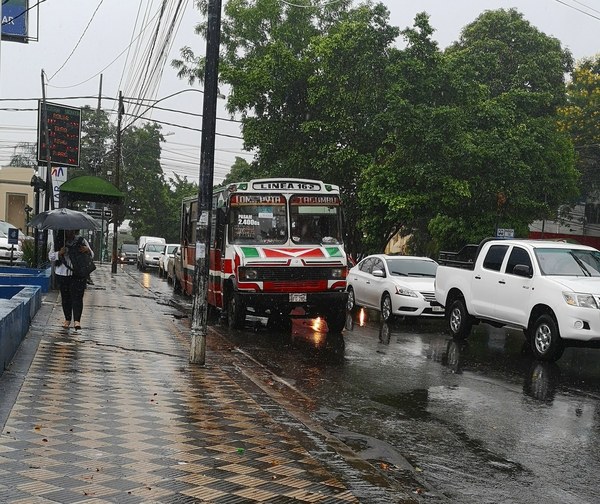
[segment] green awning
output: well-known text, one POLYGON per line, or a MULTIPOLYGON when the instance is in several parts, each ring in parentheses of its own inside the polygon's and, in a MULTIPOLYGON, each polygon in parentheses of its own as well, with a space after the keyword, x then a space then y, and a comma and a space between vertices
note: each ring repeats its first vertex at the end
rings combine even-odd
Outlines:
POLYGON ((120 190, 111 183, 101 178, 93 176, 80 176, 63 183, 60 187, 60 199, 68 203, 76 201, 92 201, 113 204, 117 204, 121 203, 125 196, 120 190))

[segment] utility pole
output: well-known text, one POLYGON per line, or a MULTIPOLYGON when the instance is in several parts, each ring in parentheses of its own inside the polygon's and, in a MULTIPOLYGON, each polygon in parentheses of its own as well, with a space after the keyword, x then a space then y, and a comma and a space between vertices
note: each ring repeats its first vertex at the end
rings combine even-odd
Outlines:
MULTIPOLYGON (((122 117, 124 113, 123 96, 121 91, 119 91, 118 114, 116 148, 115 179, 115 185, 118 190, 120 190, 120 174, 121 152, 121 131, 122 117)), ((117 232, 119 216, 118 211, 119 204, 115 203, 113 210, 113 232, 112 255, 111 273, 117 273, 117 232)))
MULTIPOLYGON (((45 182, 45 189, 44 210, 54 209, 54 196, 53 192, 51 170, 52 170, 51 155, 50 141, 48 125, 48 117, 44 79, 44 72, 42 68, 41 74, 42 94, 42 122, 44 130, 46 149, 46 156, 47 162, 45 182)), ((43 247, 42 249, 47 255, 48 251, 48 230, 44 230, 42 233, 42 241, 43 247)), ((35 241, 39 240, 39 232, 36 232, 35 241)))
POLYGON ((214 173, 214 160, 216 121, 216 109, 218 90, 218 72, 221 14, 221 0, 208 0, 208 16, 203 109, 203 118, 201 140, 201 151, 198 200, 198 213, 196 233, 196 263, 194 277, 194 296, 192 313, 191 334, 190 363, 205 365, 208 305, 209 257, 211 234, 212 193, 214 173))

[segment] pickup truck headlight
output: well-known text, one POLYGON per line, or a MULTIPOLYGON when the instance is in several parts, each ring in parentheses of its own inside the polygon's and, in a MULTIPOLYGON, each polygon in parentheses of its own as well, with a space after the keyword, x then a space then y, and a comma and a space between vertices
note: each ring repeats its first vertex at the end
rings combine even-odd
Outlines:
POLYGON ((403 287, 396 287, 396 294, 404 296, 411 297, 415 298, 418 297, 416 292, 410 289, 403 287))
POLYGON ((598 309, 599 307, 596 301, 594 296, 590 294, 580 293, 563 292, 563 296, 567 304, 574 306, 598 309))

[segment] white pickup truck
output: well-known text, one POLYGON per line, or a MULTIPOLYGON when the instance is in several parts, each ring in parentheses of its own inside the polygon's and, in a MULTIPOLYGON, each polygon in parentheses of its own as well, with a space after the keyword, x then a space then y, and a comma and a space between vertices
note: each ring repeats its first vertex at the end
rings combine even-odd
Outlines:
POLYGON ((454 338, 467 338, 473 324, 483 321, 499 327, 506 325, 522 328, 535 356, 542 360, 558 360, 566 346, 600 346, 600 252, 592 247, 561 242, 537 240, 485 240, 478 246, 468 246, 460 253, 441 252, 435 282, 435 299, 444 306, 450 332, 454 338))

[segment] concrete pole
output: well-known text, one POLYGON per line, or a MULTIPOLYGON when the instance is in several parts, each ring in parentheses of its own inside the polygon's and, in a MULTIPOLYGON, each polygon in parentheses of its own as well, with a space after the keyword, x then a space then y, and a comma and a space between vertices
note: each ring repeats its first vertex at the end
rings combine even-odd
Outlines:
POLYGON ((196 262, 194 278, 194 296, 192 313, 190 363, 205 365, 205 360, 208 308, 208 297, 209 265, 211 234, 212 193, 214 173, 214 160, 216 121, 216 109, 218 90, 218 72, 221 14, 221 0, 208 0, 208 17, 203 109, 203 116, 201 140, 201 151, 198 202, 198 215, 196 233, 196 262))

